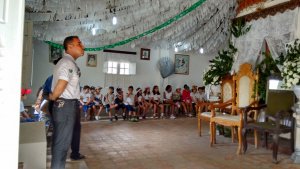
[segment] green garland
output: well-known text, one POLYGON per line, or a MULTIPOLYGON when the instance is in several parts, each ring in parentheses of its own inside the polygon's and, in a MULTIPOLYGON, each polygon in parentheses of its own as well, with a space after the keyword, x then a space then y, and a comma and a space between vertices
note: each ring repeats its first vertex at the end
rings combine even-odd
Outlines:
MULTIPOLYGON (((103 47, 89 48, 85 48, 85 51, 100 51, 105 49, 112 48, 119 46, 124 45, 135 40, 153 33, 166 27, 182 18, 184 16, 193 11, 204 3, 207 0, 199 0, 190 7, 178 14, 172 18, 163 23, 162 24, 155 27, 136 36, 126 39, 122 41, 117 42, 113 44, 107 45, 101 46, 103 47)), ((49 41, 44 41, 53 47, 63 49, 63 45, 49 41)))

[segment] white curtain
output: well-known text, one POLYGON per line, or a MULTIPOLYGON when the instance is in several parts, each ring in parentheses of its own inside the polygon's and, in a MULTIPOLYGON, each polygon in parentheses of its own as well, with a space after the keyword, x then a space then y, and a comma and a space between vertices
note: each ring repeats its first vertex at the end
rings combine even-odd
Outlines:
POLYGON ((285 52, 285 44, 290 42, 294 40, 297 36, 296 34, 298 25, 298 20, 299 8, 295 8, 294 10, 288 10, 283 13, 278 13, 274 16, 268 16, 265 18, 261 18, 257 20, 250 21, 247 25, 251 25, 250 31, 244 35, 236 39, 233 39, 234 44, 238 49, 238 53, 236 57, 235 56, 235 61, 232 70, 238 71, 239 65, 246 62, 250 63, 254 66, 256 60, 259 55, 262 45, 264 40, 266 40, 270 50, 272 56, 275 60, 280 54, 285 52))

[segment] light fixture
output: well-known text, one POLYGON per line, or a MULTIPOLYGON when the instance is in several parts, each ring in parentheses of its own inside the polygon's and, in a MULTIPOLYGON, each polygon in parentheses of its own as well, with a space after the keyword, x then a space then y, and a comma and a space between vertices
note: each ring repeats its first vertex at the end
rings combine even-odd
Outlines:
POLYGON ((93 28, 91 29, 93 37, 95 35, 96 35, 97 28, 93 28))
POLYGON ((116 25, 117 23, 117 17, 115 15, 112 20, 113 25, 116 25))
POLYGON ((175 48, 175 52, 177 53, 178 52, 178 48, 176 46, 175 48))
POLYGON ((204 53, 204 49, 202 48, 200 48, 199 51, 200 54, 203 54, 204 53))

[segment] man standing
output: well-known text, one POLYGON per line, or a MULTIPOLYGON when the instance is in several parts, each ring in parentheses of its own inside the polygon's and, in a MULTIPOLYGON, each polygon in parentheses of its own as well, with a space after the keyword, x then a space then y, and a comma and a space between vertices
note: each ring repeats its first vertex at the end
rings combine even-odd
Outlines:
POLYGON ((71 158, 75 160, 85 158, 79 152, 81 123, 80 125, 80 111, 79 107, 80 91, 79 80, 80 74, 80 70, 75 61, 78 58, 84 54, 84 47, 80 40, 77 36, 72 36, 65 38, 63 45, 65 50, 65 55, 57 64, 54 69, 52 85, 52 94, 48 97, 54 102, 52 110, 53 126, 54 127, 53 132, 52 155, 51 166, 52 169, 61 169, 65 168, 66 157, 70 144, 72 147, 72 151, 71 158))

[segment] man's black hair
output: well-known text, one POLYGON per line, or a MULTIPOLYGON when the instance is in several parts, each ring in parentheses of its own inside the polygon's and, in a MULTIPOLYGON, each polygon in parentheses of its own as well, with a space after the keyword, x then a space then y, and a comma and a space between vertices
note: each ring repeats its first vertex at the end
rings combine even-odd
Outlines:
POLYGON ((68 36, 70 37, 66 37, 64 40, 63 45, 65 50, 67 50, 67 46, 71 43, 72 43, 74 38, 80 38, 77 36, 68 36))

